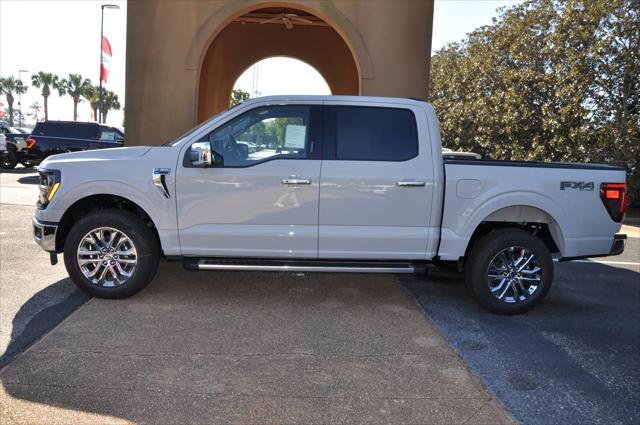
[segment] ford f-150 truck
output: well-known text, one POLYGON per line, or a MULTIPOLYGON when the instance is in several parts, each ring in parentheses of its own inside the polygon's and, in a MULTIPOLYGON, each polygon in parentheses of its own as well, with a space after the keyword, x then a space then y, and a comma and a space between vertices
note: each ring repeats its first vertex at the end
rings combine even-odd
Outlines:
POLYGON ((472 156, 444 160, 435 110, 425 101, 392 98, 325 96, 261 97, 242 103, 206 121, 173 142, 161 146, 133 147, 69 153, 48 157, 40 166, 40 194, 33 220, 34 237, 55 263, 61 252, 70 277, 82 289, 98 297, 119 298, 134 295, 153 279, 160 257, 180 259, 189 270, 223 270, 377 272, 406 273, 419 270, 429 263, 455 265, 464 275, 469 292, 486 308, 497 313, 522 313, 541 301, 550 289, 554 271, 553 254, 560 260, 621 254, 626 236, 617 234, 626 209, 625 169, 604 165, 480 160, 472 156))

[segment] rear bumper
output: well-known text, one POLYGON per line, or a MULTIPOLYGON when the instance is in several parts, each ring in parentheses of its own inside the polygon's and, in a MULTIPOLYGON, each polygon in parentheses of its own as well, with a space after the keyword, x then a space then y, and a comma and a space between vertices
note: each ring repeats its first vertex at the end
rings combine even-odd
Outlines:
POLYGON ((611 247, 608 253, 600 254, 587 255, 575 257, 564 257, 559 259, 561 262, 574 260, 588 258, 603 257, 619 255, 623 253, 625 247, 627 236, 626 234, 615 234, 611 247))
POLYGON ((56 252, 56 235, 58 226, 55 224, 47 223, 43 223, 39 221, 33 216, 32 221, 33 233, 34 239, 39 246, 44 250, 50 252, 56 252))

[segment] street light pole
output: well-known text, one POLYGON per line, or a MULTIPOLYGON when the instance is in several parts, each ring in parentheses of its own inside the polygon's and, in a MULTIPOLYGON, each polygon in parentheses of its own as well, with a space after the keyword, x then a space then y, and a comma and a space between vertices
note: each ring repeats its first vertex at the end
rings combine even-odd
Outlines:
POLYGON ((117 5, 111 4, 102 4, 101 7, 101 21, 100 44, 100 55, 99 78, 99 97, 98 118, 98 123, 102 123, 102 114, 103 92, 102 74, 103 62, 103 32, 104 16, 104 12, 105 8, 112 9, 117 9, 121 8, 117 5))
MULTIPOLYGON (((19 127, 22 127, 23 123, 22 119, 23 115, 22 116, 21 101, 21 93, 19 93, 18 108, 19 106, 19 127)), ((27 70, 19 70, 19 79, 20 83, 22 83, 22 79, 21 77, 22 73, 26 73, 29 71, 27 70)))

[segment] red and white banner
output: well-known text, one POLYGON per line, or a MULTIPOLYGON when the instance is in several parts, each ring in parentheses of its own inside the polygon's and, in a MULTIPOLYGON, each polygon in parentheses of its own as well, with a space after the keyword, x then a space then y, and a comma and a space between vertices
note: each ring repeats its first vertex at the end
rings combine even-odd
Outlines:
POLYGON ((101 73, 100 77, 102 81, 106 83, 107 81, 111 65, 112 53, 110 44, 107 38, 103 36, 102 39, 101 73))

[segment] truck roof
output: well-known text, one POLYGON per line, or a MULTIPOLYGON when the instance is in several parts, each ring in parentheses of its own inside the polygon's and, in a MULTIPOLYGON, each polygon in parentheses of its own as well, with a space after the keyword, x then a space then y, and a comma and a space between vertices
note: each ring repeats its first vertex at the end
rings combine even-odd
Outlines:
POLYGON ((279 102, 300 101, 344 101, 380 103, 388 103, 414 105, 424 105, 427 101, 415 98, 386 97, 378 96, 354 96, 332 95, 275 95, 273 96, 268 96, 252 98, 241 103, 244 104, 249 104, 267 101, 279 102))

